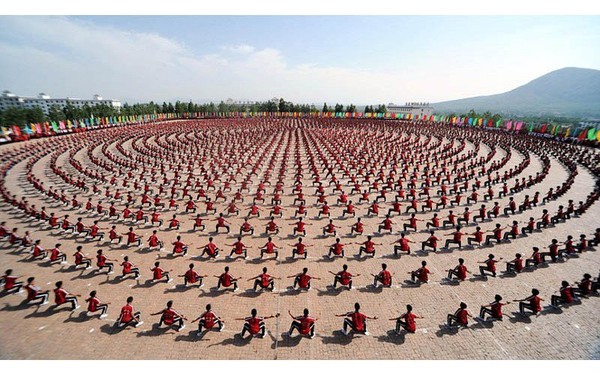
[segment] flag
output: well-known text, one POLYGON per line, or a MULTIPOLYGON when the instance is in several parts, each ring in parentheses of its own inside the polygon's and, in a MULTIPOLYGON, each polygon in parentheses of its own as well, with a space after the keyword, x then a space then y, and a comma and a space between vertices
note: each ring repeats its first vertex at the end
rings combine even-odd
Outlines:
POLYGON ((590 141, 596 140, 596 129, 594 128, 590 128, 587 133, 588 140, 592 140, 590 141))

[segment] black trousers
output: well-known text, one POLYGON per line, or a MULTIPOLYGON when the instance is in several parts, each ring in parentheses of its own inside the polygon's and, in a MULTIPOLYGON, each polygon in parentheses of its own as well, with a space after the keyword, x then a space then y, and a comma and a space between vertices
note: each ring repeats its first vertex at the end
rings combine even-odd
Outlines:
MULTIPOLYGON (((178 325, 179 330, 180 329, 183 327, 184 323, 183 318, 181 317, 176 317, 171 325, 178 325)), ((164 323, 164 319, 162 316, 159 322, 159 325, 161 325, 164 323)))
POLYGON ((43 293, 38 293, 33 299, 29 301, 30 304, 39 305, 41 305, 47 302, 49 297, 49 293, 47 292, 41 292, 43 293))
MULTIPOLYGON (((77 298, 73 296, 72 296, 64 298, 66 299, 64 303, 71 303, 72 307, 72 310, 76 310, 74 309, 78 306, 77 299, 77 298)), ((59 306, 61 305, 56 305, 59 306)))
MULTIPOLYGON (((294 329, 298 330, 299 334, 300 333, 301 325, 301 323, 297 321, 293 321, 291 324, 289 331, 290 336, 292 334, 294 329)), ((309 333, 312 337, 314 334, 314 322, 310 327, 310 333, 309 333)))
POLYGON ((367 331, 367 327, 366 320, 363 324, 363 330, 361 331, 357 330, 356 328, 350 319, 346 318, 345 320, 344 318, 343 329, 343 330, 347 332, 347 328, 350 327, 352 331, 355 331, 360 333, 364 333, 367 331))
MULTIPOLYGON (((202 318, 199 322, 198 329, 199 332, 202 332, 202 329, 205 328, 206 321, 203 319, 202 318)), ((219 319, 215 318, 214 319, 214 323, 218 325, 220 331, 221 328, 222 330, 223 324, 219 319)))
MULTIPOLYGON (((259 324, 259 328, 260 336, 264 337, 266 332, 266 328, 264 322, 260 322, 259 324)), ((245 323, 242 330, 241 335, 243 337, 247 330, 248 332, 250 331, 250 327, 249 323, 245 323)))

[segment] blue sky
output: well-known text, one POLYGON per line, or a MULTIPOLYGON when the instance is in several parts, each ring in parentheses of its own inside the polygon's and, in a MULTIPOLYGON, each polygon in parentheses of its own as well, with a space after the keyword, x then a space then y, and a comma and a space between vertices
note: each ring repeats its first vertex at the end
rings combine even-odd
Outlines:
POLYGON ((55 97, 64 96, 91 97, 94 93, 131 102, 175 100, 218 101, 230 98, 238 100, 267 100, 273 97, 282 97, 293 102, 363 104, 414 101, 438 101, 505 92, 553 70, 569 66, 600 69, 600 17, 596 16, 85 16, 70 17, 3 16, 0 20, 0 88, 24 95, 34 95, 43 91, 55 97))

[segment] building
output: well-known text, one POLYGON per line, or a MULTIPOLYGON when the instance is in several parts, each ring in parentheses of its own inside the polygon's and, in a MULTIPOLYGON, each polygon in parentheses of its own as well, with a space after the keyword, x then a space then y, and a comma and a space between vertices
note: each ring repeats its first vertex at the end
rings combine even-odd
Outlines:
POLYGON ((121 105, 121 101, 114 99, 104 99, 100 96, 96 94, 92 99, 66 98, 52 98, 48 95, 41 93, 36 97, 26 97, 16 95, 7 90, 2 93, 0 97, 0 110, 5 110, 11 107, 32 108, 38 107, 41 108, 45 115, 48 115, 51 107, 55 105, 62 109, 68 104, 70 104, 78 108, 82 107, 86 104, 91 107, 101 104, 105 104, 114 108, 120 111, 121 105))
POLYGON ((404 105, 397 105, 393 103, 389 103, 387 107, 387 112, 397 114, 410 114, 413 116, 423 116, 421 115, 429 116, 433 114, 434 109, 429 103, 421 102, 408 102, 404 105))

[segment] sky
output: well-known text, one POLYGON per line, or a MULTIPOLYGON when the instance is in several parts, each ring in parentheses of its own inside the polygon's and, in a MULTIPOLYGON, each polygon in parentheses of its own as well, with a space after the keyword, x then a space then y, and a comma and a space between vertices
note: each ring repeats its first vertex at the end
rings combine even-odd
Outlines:
POLYGON ((441 15, 350 16, 346 15, 311 16, 260 16, 256 15, 234 16, 197 15, 191 16, 20 16, 0 15, 0 90, 9 90, 17 95, 33 96, 43 92, 53 97, 71 97, 90 98, 95 94, 128 102, 171 101, 217 102, 229 99, 238 100, 265 101, 275 97, 298 103, 384 104, 411 101, 435 102, 506 92, 551 71, 565 67, 600 68, 600 16, 441 15))

